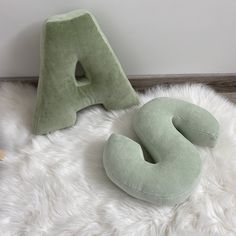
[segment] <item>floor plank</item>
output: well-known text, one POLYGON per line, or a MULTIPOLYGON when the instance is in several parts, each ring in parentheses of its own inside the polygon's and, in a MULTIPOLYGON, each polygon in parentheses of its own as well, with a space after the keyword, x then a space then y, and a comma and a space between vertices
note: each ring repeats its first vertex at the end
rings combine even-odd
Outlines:
POLYGON ((153 86, 160 85, 164 85, 168 86, 173 84, 188 83, 203 83, 209 85, 209 86, 214 88, 216 91, 225 93, 229 93, 236 92, 236 74, 184 74, 180 75, 153 75, 147 76, 149 75, 139 76, 130 76, 128 77, 133 87, 137 90, 141 90, 152 87, 153 86))
MULTIPOLYGON (((203 83, 213 87, 216 91, 221 92, 225 92, 229 93, 236 92, 236 73, 211 73, 209 74, 172 74, 150 75, 133 75, 128 76, 129 79, 133 87, 137 90, 143 90, 150 87, 158 85, 167 85, 183 83, 189 82, 190 83, 203 83)), ((0 81, 6 81, 23 82, 32 83, 36 85, 38 81, 37 75, 32 77, 0 77, 0 81)))
MULTIPOLYGON (((218 92, 228 98, 236 104, 236 74, 229 74, 195 74, 173 75, 154 75, 132 76, 128 76, 131 83, 134 88, 139 91, 143 91, 148 88, 158 85, 164 85, 168 86, 172 84, 177 84, 189 82, 192 83, 203 83, 208 85, 213 88, 218 92)), ((38 77, 8 77, 6 78, 0 78, 0 82, 8 81, 9 82, 24 82, 33 84, 37 87, 38 77)))

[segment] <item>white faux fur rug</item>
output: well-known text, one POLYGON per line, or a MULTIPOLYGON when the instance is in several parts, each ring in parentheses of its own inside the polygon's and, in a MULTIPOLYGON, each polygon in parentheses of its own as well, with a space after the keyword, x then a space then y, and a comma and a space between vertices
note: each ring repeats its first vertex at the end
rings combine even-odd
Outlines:
POLYGON ((74 127, 45 136, 32 136, 30 129, 35 100, 36 91, 33 87, 3 83, 0 86, 0 147, 8 150, 4 161, 0 162, 0 236, 47 235, 53 236, 84 235, 118 236, 163 235, 179 236, 206 235, 236 235, 236 107, 225 99, 215 93, 210 89, 201 85, 192 85, 176 86, 169 89, 161 88, 154 89, 141 96, 143 104, 154 97, 163 96, 168 96, 185 100, 194 103, 207 109, 216 117, 220 124, 220 134, 217 145, 214 149, 199 148, 204 164, 204 170, 200 185, 191 197, 183 204, 173 207, 160 207, 132 198, 115 186, 106 176, 102 164, 102 155, 104 143, 112 132, 120 133, 130 137, 134 137, 130 122, 132 115, 137 108, 133 108, 125 111, 107 112, 101 107, 97 106, 78 113, 78 121, 74 127))

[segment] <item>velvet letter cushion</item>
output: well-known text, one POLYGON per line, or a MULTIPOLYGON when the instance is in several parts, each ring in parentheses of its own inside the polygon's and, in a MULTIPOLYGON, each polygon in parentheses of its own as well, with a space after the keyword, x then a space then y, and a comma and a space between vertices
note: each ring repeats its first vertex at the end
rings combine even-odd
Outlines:
POLYGON ((36 134, 43 134, 74 125, 76 118, 76 112, 88 106, 95 104, 103 104, 106 109, 120 109, 127 108, 138 103, 138 97, 133 89, 124 73, 120 64, 106 38, 99 27, 94 17, 88 12, 84 10, 76 10, 65 14, 53 16, 47 20, 44 26, 42 35, 41 44, 40 78, 37 93, 37 102, 33 125, 33 132, 36 134), (78 65, 80 77, 76 80, 75 71, 78 65))
POLYGON ((109 178, 117 185, 133 197, 157 204, 175 204, 184 201, 190 194, 199 182, 202 166, 201 160, 198 152, 193 144, 205 146, 213 147, 216 141, 218 133, 218 123, 214 117, 207 111, 195 105, 179 100, 168 98, 157 98, 143 105, 134 116, 133 121, 133 128, 140 141, 141 145, 134 141, 124 136, 117 134, 112 134, 107 142, 104 150, 103 161, 106 172, 109 178))

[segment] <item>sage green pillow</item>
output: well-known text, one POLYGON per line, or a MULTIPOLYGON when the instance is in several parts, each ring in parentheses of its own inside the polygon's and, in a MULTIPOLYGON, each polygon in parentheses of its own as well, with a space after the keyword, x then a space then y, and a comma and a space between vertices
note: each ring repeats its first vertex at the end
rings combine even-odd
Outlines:
POLYGON ((92 14, 85 10, 77 10, 64 14, 50 17, 44 24, 41 43, 41 52, 40 75, 37 93, 37 102, 33 125, 33 132, 36 134, 43 134, 74 125, 76 118, 76 112, 88 106, 96 104, 103 104, 106 109, 123 109, 139 103, 138 97, 129 82, 116 56, 92 14), (79 68, 78 74, 80 79, 75 78, 76 68, 79 68))
POLYGON ((197 185, 201 176, 202 164, 197 148, 192 144, 213 147, 217 138, 219 126, 215 118, 207 111, 197 106, 181 100, 166 98, 158 98, 149 102, 140 108, 134 116, 133 123, 133 127, 140 141, 141 145, 126 137, 118 134, 112 134, 105 146, 103 158, 104 167, 108 176, 114 183, 133 197, 157 204, 175 204, 184 201, 191 193, 197 185), (147 154, 145 158, 144 153, 147 154))

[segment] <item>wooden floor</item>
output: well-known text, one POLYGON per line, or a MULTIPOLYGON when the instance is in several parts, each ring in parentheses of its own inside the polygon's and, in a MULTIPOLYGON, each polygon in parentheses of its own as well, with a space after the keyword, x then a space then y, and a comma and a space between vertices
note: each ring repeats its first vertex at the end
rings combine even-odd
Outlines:
MULTIPOLYGON (((153 86, 160 85, 164 85, 168 86, 172 84, 191 83, 202 83, 207 85, 211 87, 224 96, 235 103, 236 103, 236 73, 232 74, 228 73, 225 74, 220 73, 216 74, 193 74, 161 75, 156 75, 128 76, 130 82, 135 90, 142 91, 153 86)), ((0 81, 17 82, 21 82, 32 83, 37 87, 38 77, 8 77, 4 78, 1 76, 0 81)))
POLYGON ((154 75, 132 76, 128 76, 129 79, 133 87, 138 90, 150 87, 157 85, 167 85, 186 83, 202 83, 214 88, 216 91, 221 92, 227 93, 236 92, 236 74, 223 74, 219 73, 217 74, 188 74, 166 75, 154 75))
POLYGON ((236 74, 193 74, 191 75, 185 74, 183 75, 167 75, 145 76, 129 76, 129 79, 133 87, 137 90, 141 91, 147 88, 158 85, 164 85, 168 86, 172 84, 194 83, 202 83, 207 85, 211 87, 220 94, 226 97, 231 101, 235 103, 236 103, 236 74))

